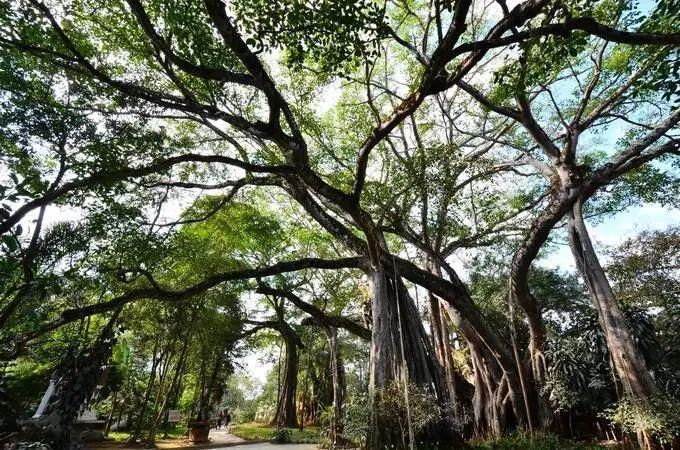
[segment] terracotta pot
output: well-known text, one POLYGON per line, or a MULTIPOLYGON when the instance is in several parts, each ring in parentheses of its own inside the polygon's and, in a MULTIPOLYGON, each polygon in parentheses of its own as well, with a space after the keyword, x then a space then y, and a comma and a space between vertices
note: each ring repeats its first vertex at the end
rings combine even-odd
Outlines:
POLYGON ((188 423, 189 433, 189 442, 200 443, 208 442, 209 440, 210 425, 209 421, 191 421, 188 423))

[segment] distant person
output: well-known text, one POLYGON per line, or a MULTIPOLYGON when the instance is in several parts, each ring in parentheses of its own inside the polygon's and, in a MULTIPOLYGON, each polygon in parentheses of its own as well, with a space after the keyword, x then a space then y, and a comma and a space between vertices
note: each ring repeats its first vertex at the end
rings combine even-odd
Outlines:
POLYGON ((229 427, 228 426, 231 421, 231 417, 230 413, 226 410, 225 411, 225 426, 229 427))
POLYGON ((224 411, 220 411, 220 412, 217 419, 217 428, 220 429, 225 419, 224 411))

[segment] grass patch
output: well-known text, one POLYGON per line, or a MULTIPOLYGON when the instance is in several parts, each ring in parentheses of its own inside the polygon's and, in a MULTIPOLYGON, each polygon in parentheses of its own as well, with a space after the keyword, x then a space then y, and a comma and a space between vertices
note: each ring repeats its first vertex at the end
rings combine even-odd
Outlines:
POLYGON ((108 434, 108 438, 112 439, 116 441, 124 441, 128 439, 129 438, 129 434, 128 432, 118 431, 110 431, 108 434))
MULTIPOLYGON (((275 428, 262 423, 250 422, 252 423, 236 424, 232 429, 232 433, 236 436, 246 440, 271 440, 274 434, 275 428)), ((302 432, 298 429, 290 429, 292 443, 317 443, 319 440, 320 427, 305 427, 302 432)))

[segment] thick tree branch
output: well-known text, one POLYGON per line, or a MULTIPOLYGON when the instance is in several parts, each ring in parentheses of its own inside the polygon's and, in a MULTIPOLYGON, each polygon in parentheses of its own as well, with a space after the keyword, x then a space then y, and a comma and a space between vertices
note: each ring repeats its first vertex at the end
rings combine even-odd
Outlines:
POLYGON ((126 0, 131 10, 137 19, 140 25, 153 44, 158 50, 163 52, 167 59, 178 67, 183 71, 189 74, 203 79, 254 86, 255 82, 252 76, 219 68, 206 67, 201 65, 196 65, 174 53, 166 41, 158 34, 140 0, 126 0))
POLYGON ((284 320, 273 321, 273 320, 264 321, 246 320, 245 323, 254 326, 250 335, 262 329, 269 328, 277 331, 286 339, 294 342, 297 347, 301 348, 305 347, 300 337, 290 325, 284 320))
POLYGON ((7 232, 32 210, 51 203, 69 193, 76 190, 84 189, 128 178, 140 177, 164 171, 175 165, 188 162, 221 163, 235 166, 250 172, 260 172, 280 174, 290 172, 292 168, 285 166, 263 166, 246 163, 234 158, 218 155, 189 154, 171 157, 157 161, 146 166, 136 167, 128 167, 95 173, 88 177, 68 182, 48 192, 41 197, 31 200, 15 210, 11 215, 0 223, 0 235, 7 232))
POLYGON ((458 86, 472 97, 479 103, 488 109, 506 117, 519 121, 521 120, 520 115, 520 111, 510 108, 501 106, 494 103, 477 89, 462 80, 457 82, 458 86))
POLYGON ((307 165, 307 153, 305 143, 294 116, 287 103, 276 87, 273 81, 258 58, 249 48, 231 22, 226 12, 224 3, 220 0, 204 0, 207 11, 215 27, 224 41, 239 59, 254 79, 256 84, 266 95, 270 109, 269 126, 275 138, 284 148, 292 151, 294 160, 298 164, 307 165), (288 137, 281 129, 279 117, 282 111, 286 121, 293 133, 293 138, 288 137))
POLYGON ((384 255, 384 263, 389 267, 396 267, 399 274, 410 281, 421 286, 440 297, 452 306, 470 325, 505 370, 512 372, 515 365, 514 358, 510 349, 493 330, 474 304, 466 287, 460 279, 455 277, 448 281, 423 269, 408 261, 393 255, 384 255))
POLYGON ((371 341, 371 331, 348 318, 340 316, 334 316, 328 315, 311 303, 306 302, 289 290, 279 289, 273 288, 261 282, 256 291, 263 294, 282 297, 287 299, 297 307, 311 316, 317 322, 321 325, 337 328, 343 328, 355 335, 367 341, 371 341))
POLYGON ((567 37, 574 31, 583 31, 611 42, 639 45, 667 45, 676 46, 680 45, 680 33, 657 33, 631 32, 615 29, 599 23, 590 17, 568 19, 566 22, 541 26, 502 37, 487 37, 481 40, 462 44, 454 49, 451 56, 455 57, 469 52, 492 49, 507 46, 538 37, 552 35, 567 37))
POLYGON ((307 258, 291 261, 282 262, 265 267, 236 270, 211 276, 200 282, 182 290, 168 290, 161 287, 141 288, 132 290, 111 300, 83 307, 63 311, 58 319, 41 326, 36 330, 17 338, 14 342, 19 346, 23 346, 28 342, 38 337, 63 326, 86 317, 116 309, 137 300, 152 299, 174 302, 188 299, 201 294, 218 285, 230 281, 258 278, 307 269, 325 269, 334 270, 346 268, 366 268, 368 262, 362 257, 350 257, 331 260, 316 258, 307 258))

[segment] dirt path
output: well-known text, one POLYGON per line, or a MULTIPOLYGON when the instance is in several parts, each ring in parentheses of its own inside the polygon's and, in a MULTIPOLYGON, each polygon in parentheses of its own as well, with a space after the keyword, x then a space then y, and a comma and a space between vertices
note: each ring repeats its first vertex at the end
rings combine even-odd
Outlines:
POLYGON ((245 443, 246 441, 223 430, 214 430, 214 429, 210 431, 209 437, 211 441, 210 443, 211 447, 216 444, 226 444, 245 443))

